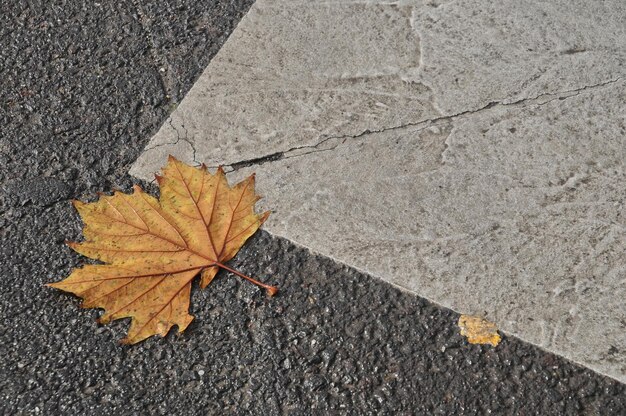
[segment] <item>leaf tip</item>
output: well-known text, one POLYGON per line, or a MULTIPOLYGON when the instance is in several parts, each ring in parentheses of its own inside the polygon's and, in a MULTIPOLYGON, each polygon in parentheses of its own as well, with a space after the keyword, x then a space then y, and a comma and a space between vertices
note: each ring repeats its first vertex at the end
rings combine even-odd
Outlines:
POLYGON ((125 338, 121 339, 119 342, 119 344, 124 345, 131 345, 135 342, 128 337, 125 338))
POLYGON ((193 315, 188 315, 186 322, 181 323, 177 324, 178 330, 178 334, 182 334, 187 328, 189 325, 195 318, 193 315))
POLYGON ((134 184, 133 186, 133 190, 136 192, 140 193, 144 191, 143 190, 138 184, 134 184))

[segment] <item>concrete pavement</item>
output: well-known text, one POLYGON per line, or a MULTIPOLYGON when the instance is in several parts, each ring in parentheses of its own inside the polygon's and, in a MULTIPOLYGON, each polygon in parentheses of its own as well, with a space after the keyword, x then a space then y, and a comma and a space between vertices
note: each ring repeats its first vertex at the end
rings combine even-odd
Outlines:
POLYGON ((509 333, 625 382, 626 378, 626 275, 625 200, 626 121, 626 7, 623 2, 535 2, 305 1, 258 0, 182 102, 154 136, 129 173, 149 181, 170 153, 190 163, 230 166, 232 181, 256 170, 260 192, 266 196, 261 208, 275 211, 265 227, 269 231, 462 313, 483 315, 509 333))

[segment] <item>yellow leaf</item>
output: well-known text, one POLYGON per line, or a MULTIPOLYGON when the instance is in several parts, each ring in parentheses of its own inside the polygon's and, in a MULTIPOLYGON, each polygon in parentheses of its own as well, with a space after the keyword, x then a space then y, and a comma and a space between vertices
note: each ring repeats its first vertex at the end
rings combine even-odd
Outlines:
POLYGON ((459 325, 461 335, 465 336, 471 344, 489 344, 495 347, 499 344, 501 338, 497 331, 497 326, 493 323, 476 316, 461 315, 458 322, 458 327, 459 325))
POLYGON ((127 317, 132 318, 128 336, 121 342, 131 344, 139 342, 153 335, 166 335, 175 324, 181 333, 194 318, 188 313, 192 280, 200 274, 200 286, 205 289, 221 267, 266 289, 273 296, 278 288, 263 284, 228 267, 224 263, 231 259, 267 218, 270 212, 255 215, 254 206, 259 199, 254 190, 254 175, 230 188, 221 167, 213 176, 204 165, 199 168, 190 167, 170 156, 161 176, 157 176, 160 192, 159 200, 145 193, 138 185, 132 194, 116 192, 111 196, 100 195, 99 201, 93 203, 73 202, 84 223, 84 242, 67 244, 81 254, 106 264, 88 265, 74 270, 65 280, 47 285, 75 294, 84 299, 82 307, 106 309, 99 321, 103 323, 127 317))

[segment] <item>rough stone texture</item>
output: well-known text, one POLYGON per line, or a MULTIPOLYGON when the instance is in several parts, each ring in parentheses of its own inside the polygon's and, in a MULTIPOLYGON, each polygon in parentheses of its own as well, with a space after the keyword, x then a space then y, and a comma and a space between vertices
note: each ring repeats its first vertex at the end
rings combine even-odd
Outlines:
POLYGON ((427 7, 416 9, 414 14, 421 43, 422 65, 419 72, 420 80, 433 89, 438 108, 446 115, 481 107, 493 101, 511 102, 548 93, 557 93, 597 84, 624 76, 626 60, 626 2, 619 0, 592 2, 581 0, 528 1, 508 0, 493 2, 483 0, 449 1, 427 1, 427 7))
POLYGON ((189 161, 231 165, 237 177, 255 169, 266 208, 275 210, 266 229, 401 286, 460 312, 484 314, 505 330, 625 382, 626 378, 625 234, 624 217, 626 141, 625 54, 618 46, 626 44, 624 2, 555 2, 535 6, 516 2, 453 2, 439 5, 432 2, 306 2, 258 1, 130 171, 148 181, 170 153, 189 161))
POLYGON ((38 204, 73 195, 111 188, 113 179, 125 174, 146 143, 147 137, 155 132, 222 44, 254 0, 180 1, 135 1, 130 2, 28 1, 3 1, 0 5, 0 137, 0 212, 28 201, 38 204), (51 196, 44 196, 44 189, 50 189, 51 196))

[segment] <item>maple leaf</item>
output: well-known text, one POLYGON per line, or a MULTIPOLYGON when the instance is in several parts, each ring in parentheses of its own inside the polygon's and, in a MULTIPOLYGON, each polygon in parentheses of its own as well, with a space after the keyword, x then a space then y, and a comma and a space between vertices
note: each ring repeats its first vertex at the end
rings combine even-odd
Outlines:
POLYGON ((221 267, 264 288, 273 296, 278 288, 263 284, 223 264, 233 258, 245 242, 268 217, 269 213, 255 214, 254 205, 260 198, 254 192, 254 175, 230 188, 221 167, 213 176, 204 165, 197 169, 170 157, 160 176, 156 176, 160 190, 160 200, 149 195, 136 185, 132 194, 117 192, 110 196, 100 194, 99 200, 93 203, 73 202, 84 223, 84 243, 68 242, 69 246, 82 255, 105 262, 76 269, 65 280, 47 285, 76 295, 84 299, 81 306, 87 308, 102 308, 106 311, 98 320, 102 323, 129 317, 133 319, 124 343, 133 344, 157 334, 163 336, 176 324, 182 333, 194 318, 188 313, 192 280, 200 273, 200 285, 203 289, 211 282, 221 267))
POLYGON ((476 316, 461 315, 459 318, 458 325, 460 328, 461 335, 465 336, 471 344, 489 344, 494 347, 498 345, 501 340, 501 338, 497 331, 497 326, 493 323, 486 320, 480 317, 476 316))

